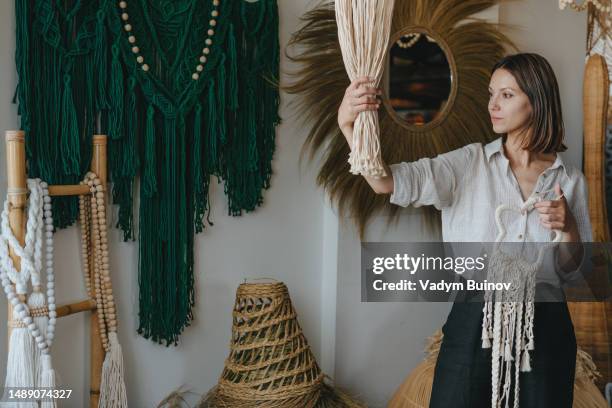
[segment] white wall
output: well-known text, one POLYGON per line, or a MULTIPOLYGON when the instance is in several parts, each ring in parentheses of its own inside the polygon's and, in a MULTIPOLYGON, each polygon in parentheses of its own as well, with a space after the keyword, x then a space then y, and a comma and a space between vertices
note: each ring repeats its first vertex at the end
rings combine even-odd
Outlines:
MULTIPOLYGON (((305 132, 286 108, 292 97, 283 94, 281 114, 286 121, 279 127, 271 190, 266 192, 264 206, 253 213, 237 218, 226 217, 226 201, 219 187, 212 192, 214 226, 198 236, 195 243, 197 296, 194 325, 186 330, 178 347, 161 347, 136 335, 138 298, 137 277, 137 243, 121 243, 119 232, 111 230, 111 266, 120 322, 119 333, 124 352, 129 400, 133 407, 153 406, 173 389, 184 384, 197 393, 203 393, 216 383, 227 355, 231 324, 231 311, 237 285, 246 277, 274 277, 287 283, 302 326, 321 367, 351 392, 363 396, 373 406, 383 406, 396 388, 422 357, 424 339, 443 323, 449 304, 360 304, 359 273, 360 251, 356 232, 349 222, 341 225, 315 185, 316 163, 299 170, 297 161, 305 132)), ((524 50, 540 52, 550 60, 559 77, 570 151, 565 156, 568 162, 579 165, 581 155, 581 90, 586 18, 584 14, 557 11, 557 0, 527 0, 513 2, 499 8, 499 22, 522 25, 510 35, 524 50)), ((62 379, 74 389, 74 398, 65 407, 84 407, 87 396, 88 361, 84 357, 88 350, 87 323, 84 314, 59 320, 54 348, 55 363, 62 379)), ((16 78, 14 66, 14 14, 12 1, 1 1, 0 6, 0 98, 0 129, 15 129, 18 124, 15 107, 11 104, 16 78)), ((77 229, 71 228, 56 233, 58 304, 85 297, 80 278, 77 229)), ((396 227, 385 229, 385 218, 381 216, 367 233, 367 240, 395 241, 402 240, 423 241, 440 238, 437 234, 422 234, 420 210, 408 209, 396 227)), ((279 0, 281 46, 287 43, 290 34, 299 26, 298 18, 317 2, 312 0, 279 0)), ((6 182, 5 162, 0 158, 0 196, 4 198, 6 182)), ((0 323, 0 350, 6 350, 6 326, 0 323)), ((6 301, 0 301, 0 316, 6 316, 6 301)), ((6 355, 0 352, 0 366, 4 373, 6 355)), ((283 57, 280 67, 284 70, 290 67, 283 57)), ((4 143, 0 143, 0 157, 4 158, 4 143)))

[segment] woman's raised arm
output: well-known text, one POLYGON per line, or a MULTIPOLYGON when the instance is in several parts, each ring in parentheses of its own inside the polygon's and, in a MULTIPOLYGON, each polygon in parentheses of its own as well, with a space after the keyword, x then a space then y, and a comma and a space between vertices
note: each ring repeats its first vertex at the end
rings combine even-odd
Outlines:
MULTIPOLYGON (((387 176, 380 178, 363 176, 376 194, 391 194, 390 202, 402 206, 411 206, 434 205, 439 209, 451 205, 455 197, 456 191, 479 147, 475 143, 437 156, 433 158, 423 158, 413 162, 402 162, 389 166, 383 163, 387 176)), ((381 94, 380 90, 370 86, 373 82, 371 78, 361 77, 352 82, 346 90, 344 97, 338 112, 338 123, 352 151, 353 124, 360 112, 368 110, 377 110, 380 106, 380 102, 377 96, 381 94)))

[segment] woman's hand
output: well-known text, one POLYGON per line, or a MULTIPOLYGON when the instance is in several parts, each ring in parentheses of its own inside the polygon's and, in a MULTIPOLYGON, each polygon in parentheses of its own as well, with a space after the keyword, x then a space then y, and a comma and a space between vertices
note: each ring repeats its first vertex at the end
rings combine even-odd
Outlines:
MULTIPOLYGON (((365 76, 355 79, 346 90, 344 97, 338 112, 338 124, 342 132, 346 139, 350 149, 352 150, 353 125, 359 113, 368 110, 377 110, 381 104, 376 95, 381 95, 381 90, 371 86, 375 80, 365 76)), ((376 194, 388 194, 393 193, 394 186, 392 173, 388 166, 383 163, 387 176, 379 178, 367 176, 363 176, 376 194)))
POLYGON ((576 221, 568 206, 567 201, 560 187, 559 182, 555 186, 555 192, 559 198, 555 200, 542 201, 535 204, 534 206, 540 214, 540 223, 546 228, 553 230, 561 230, 564 236, 563 242, 580 242, 576 221))
POLYGON ((371 78, 365 76, 355 79, 346 90, 344 97, 338 112, 338 124, 341 130, 348 140, 348 136, 352 134, 353 125, 359 113, 363 111, 372 110, 378 110, 380 103, 376 96, 381 94, 381 90, 369 85, 375 81, 371 78))

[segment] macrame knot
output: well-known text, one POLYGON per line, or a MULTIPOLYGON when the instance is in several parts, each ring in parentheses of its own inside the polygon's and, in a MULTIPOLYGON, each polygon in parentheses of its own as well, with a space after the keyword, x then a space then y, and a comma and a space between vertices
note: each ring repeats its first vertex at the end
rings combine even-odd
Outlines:
POLYGON ((177 119, 177 110, 173 104, 165 98, 159 98, 155 97, 157 98, 153 98, 154 103, 159 109, 163 114, 164 118, 169 119, 177 119))
POLYGON ((114 59, 119 57, 120 49, 118 44, 116 43, 114 43, 111 47, 111 53, 114 59))

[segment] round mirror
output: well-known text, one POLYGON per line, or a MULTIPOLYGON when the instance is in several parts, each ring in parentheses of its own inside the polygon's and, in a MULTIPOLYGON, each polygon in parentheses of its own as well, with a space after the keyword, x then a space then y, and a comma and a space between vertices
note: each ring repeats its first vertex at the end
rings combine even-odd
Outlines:
POLYGON ((412 29, 393 37, 389 48, 386 68, 383 82, 388 105, 395 114, 396 120, 404 125, 420 127, 441 120, 451 97, 452 85, 452 70, 443 45, 426 30, 412 29))

